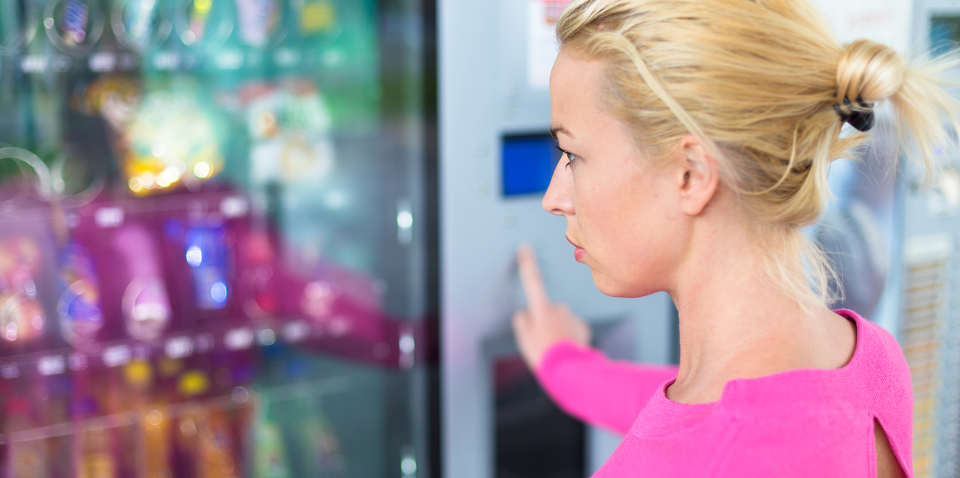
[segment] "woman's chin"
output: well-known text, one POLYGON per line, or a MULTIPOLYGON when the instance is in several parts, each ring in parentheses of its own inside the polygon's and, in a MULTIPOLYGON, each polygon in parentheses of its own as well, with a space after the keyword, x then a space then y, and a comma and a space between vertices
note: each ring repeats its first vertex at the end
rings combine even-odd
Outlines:
POLYGON ((653 288, 645 288, 637 287, 637 285, 615 280, 609 276, 593 271, 592 275, 593 281, 598 290, 605 295, 612 297, 623 298, 635 298, 647 296, 657 291, 653 288))
POLYGON ((621 283, 603 274, 593 271, 592 275, 593 281, 598 290, 605 295, 613 297, 627 298, 636 296, 630 294, 628 289, 621 283))

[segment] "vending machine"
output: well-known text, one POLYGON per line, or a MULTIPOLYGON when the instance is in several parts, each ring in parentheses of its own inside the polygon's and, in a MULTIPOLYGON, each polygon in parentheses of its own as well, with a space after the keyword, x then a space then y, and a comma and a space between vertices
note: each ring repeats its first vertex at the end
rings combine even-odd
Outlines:
POLYGON ((436 407, 432 332, 437 320, 436 192, 433 3, 415 0, 0 0, 0 477, 424 477, 434 475, 436 407))

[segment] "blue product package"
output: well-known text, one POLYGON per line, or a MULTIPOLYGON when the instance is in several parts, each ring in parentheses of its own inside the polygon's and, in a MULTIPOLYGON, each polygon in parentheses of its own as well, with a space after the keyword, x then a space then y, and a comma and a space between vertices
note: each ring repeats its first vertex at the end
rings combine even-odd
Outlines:
POLYGON ((208 310, 215 310, 222 309, 226 306, 229 294, 227 273, 228 263, 227 248, 224 227, 218 226, 203 226, 192 226, 186 231, 185 259, 191 270, 194 286, 196 304, 199 309, 208 310))

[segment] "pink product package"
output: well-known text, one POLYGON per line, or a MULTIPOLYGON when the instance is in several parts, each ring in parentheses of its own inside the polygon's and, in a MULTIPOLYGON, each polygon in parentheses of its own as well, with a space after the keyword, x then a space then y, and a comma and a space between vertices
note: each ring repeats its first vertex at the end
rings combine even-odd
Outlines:
POLYGON ((83 246, 91 262, 99 284, 100 309, 103 315, 103 326, 97 338, 102 341, 132 339, 147 341, 158 339, 167 329, 173 318, 169 295, 154 233, 147 224, 125 210, 122 204, 106 199, 102 199, 71 213, 72 228, 71 232, 72 240, 83 246))
POLYGON ((168 292, 164 281, 156 246, 146 228, 135 225, 128 225, 119 229, 113 236, 111 242, 126 266, 128 281, 119 298, 124 326, 129 336, 138 340, 153 340, 161 336, 171 320, 171 309, 168 292))
POLYGON ((53 256, 54 246, 49 210, 45 208, 17 209, 15 214, 0 216, 0 356, 42 349, 55 331, 56 324, 50 320, 53 316, 53 300, 55 296, 55 260, 53 256))
POLYGON ((307 321, 311 328, 318 347, 362 361, 377 361, 390 362, 390 357, 395 355, 399 323, 387 315, 380 304, 381 291, 375 280, 331 263, 314 264, 310 267, 290 267, 287 261, 280 265, 277 278, 281 313, 286 317, 307 321))
POLYGON ((281 273, 277 246, 279 242, 265 225, 256 225, 248 221, 234 227, 236 241, 232 256, 237 265, 236 284, 236 295, 244 316, 252 320, 269 324, 276 323, 280 318, 280 289, 278 282, 281 273))

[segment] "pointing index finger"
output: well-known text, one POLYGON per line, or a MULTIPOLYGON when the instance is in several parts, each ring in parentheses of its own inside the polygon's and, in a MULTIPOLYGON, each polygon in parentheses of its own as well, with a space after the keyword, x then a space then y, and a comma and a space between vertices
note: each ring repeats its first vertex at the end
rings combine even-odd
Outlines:
POLYGON ((540 317, 542 312, 546 310, 550 302, 543 282, 540 273, 532 247, 527 244, 518 247, 517 254, 518 270, 527 302, 528 307, 534 317, 540 317))

